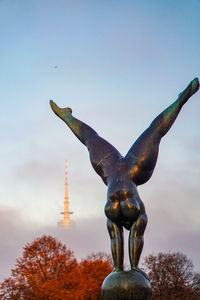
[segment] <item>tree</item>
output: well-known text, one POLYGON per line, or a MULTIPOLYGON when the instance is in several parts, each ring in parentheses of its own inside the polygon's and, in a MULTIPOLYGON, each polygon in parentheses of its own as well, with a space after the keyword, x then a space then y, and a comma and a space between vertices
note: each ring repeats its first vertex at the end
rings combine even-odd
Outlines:
POLYGON ((43 236, 26 245, 21 258, 17 259, 16 266, 11 272, 11 277, 7 278, 0 286, 0 300, 97 300, 101 299, 101 286, 104 279, 112 270, 112 261, 110 255, 100 252, 96 254, 92 254, 78 264, 72 251, 68 249, 54 238, 50 236, 43 236))
POLYGON ((194 272, 194 267, 191 260, 187 258, 184 254, 178 252, 176 253, 160 253, 156 256, 152 255, 147 256, 144 260, 144 266, 150 278, 153 293, 152 300, 178 300, 182 299, 187 300, 199 300, 200 294, 200 274, 194 272))
POLYGON ((51 300, 49 299, 61 300, 65 299, 72 300, 76 299, 76 294, 79 282, 78 278, 79 274, 77 271, 77 262, 72 251, 67 248, 51 236, 43 236, 42 238, 38 238, 30 244, 27 244, 24 248, 23 254, 21 258, 16 261, 16 268, 11 271, 11 277, 5 280, 0 286, 1 296, 0 300, 23 300, 27 299, 32 300, 51 300))
POLYGON ((79 294, 80 296, 79 300, 100 300, 101 298, 101 288, 103 281, 107 275, 111 272, 113 267, 112 265, 112 261, 111 256, 103 252, 100 252, 95 254, 93 253, 90 255, 79 264, 79 268, 81 281, 79 294))

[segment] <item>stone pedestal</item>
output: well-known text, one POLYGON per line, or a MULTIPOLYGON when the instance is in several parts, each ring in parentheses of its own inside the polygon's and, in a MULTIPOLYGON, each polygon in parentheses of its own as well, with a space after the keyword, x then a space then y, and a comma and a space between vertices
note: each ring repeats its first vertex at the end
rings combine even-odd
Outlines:
POLYGON ((102 296, 103 300, 149 300, 151 299, 152 291, 151 287, 150 282, 145 275, 141 272, 137 270, 131 270, 129 271, 123 271, 113 272, 106 277, 102 285, 102 296))

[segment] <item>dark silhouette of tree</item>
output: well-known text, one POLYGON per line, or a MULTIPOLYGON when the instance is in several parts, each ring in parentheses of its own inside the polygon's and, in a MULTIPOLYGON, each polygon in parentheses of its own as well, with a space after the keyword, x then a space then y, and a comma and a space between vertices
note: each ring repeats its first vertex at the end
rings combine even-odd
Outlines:
POLYGON ((8 299, 17 300, 48 300, 52 299, 59 300, 67 299, 72 300, 76 299, 76 294, 79 284, 77 268, 77 262, 72 251, 67 248, 51 236, 42 236, 44 237, 36 239, 33 243, 25 245, 22 257, 16 261, 16 268, 11 271, 11 277, 5 280, 1 285, 1 300, 10 300, 8 299))
POLYGON ((152 255, 147 256, 144 260, 144 267, 150 278, 153 293, 152 300, 200 300, 200 274, 194 272, 194 267, 191 260, 187 258, 187 256, 181 253, 177 252, 178 253, 160 253, 156 256, 152 255))
POLYGON ((100 252, 89 256, 78 264, 72 251, 68 249, 54 238, 50 236, 43 236, 26 245, 21 258, 17 259, 16 266, 15 268, 11 270, 11 277, 7 278, 0 286, 0 300, 97 300, 101 299, 101 286, 104 279, 112 270, 112 261, 110 256, 105 253, 100 252))

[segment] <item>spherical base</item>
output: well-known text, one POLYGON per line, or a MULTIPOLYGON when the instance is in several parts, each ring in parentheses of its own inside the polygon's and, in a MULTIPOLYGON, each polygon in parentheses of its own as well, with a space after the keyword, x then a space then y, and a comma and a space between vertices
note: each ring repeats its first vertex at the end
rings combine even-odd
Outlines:
POLYGON ((144 274, 138 270, 134 270, 126 271, 121 271, 113 272, 106 277, 102 285, 102 296, 103 300, 150 300, 151 298, 152 292, 150 282, 144 274))

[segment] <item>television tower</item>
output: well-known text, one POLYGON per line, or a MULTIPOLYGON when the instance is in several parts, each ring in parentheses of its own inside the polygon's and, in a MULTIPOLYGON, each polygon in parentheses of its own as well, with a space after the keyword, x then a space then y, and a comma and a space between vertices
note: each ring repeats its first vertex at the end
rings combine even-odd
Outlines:
POLYGON ((60 221, 58 222, 58 226, 64 227, 68 227, 72 224, 72 220, 70 218, 70 214, 73 214, 73 212, 70 212, 69 209, 69 203, 68 192, 68 188, 67 171, 67 160, 65 160, 65 195, 64 200, 65 198, 64 205, 64 212, 62 212, 60 213, 64 215, 64 218, 60 221))

